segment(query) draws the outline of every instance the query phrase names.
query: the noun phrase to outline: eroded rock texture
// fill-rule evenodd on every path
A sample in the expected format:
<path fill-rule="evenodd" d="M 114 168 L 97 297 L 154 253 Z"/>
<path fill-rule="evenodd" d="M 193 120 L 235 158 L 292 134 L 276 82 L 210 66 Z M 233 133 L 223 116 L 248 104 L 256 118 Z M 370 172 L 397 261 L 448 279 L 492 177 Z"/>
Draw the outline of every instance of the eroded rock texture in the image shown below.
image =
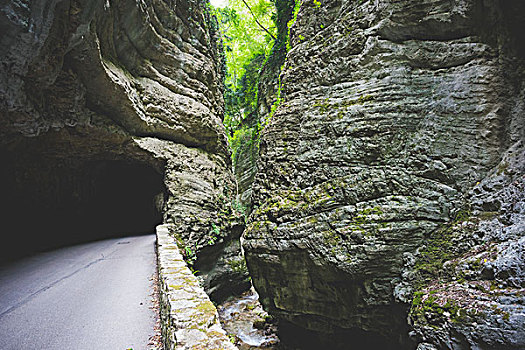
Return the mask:
<path fill-rule="evenodd" d="M 469 349 L 523 348 L 524 311 L 523 307 L 524 167 L 524 57 L 522 41 L 525 31 L 521 1 L 392 1 L 308 1 L 304 1 L 291 32 L 292 48 L 281 76 L 283 100 L 262 135 L 259 168 L 254 184 L 254 210 L 242 242 L 254 284 L 266 309 L 279 318 L 282 340 L 308 348 L 408 348 Z"/>
<path fill-rule="evenodd" d="M 153 232 L 153 227 L 161 221 L 173 224 L 190 260 L 200 256 L 203 248 L 221 257 L 224 250 L 229 252 L 218 281 L 217 266 L 203 265 L 201 271 L 214 288 L 238 289 L 246 287 L 246 272 L 234 272 L 226 262 L 240 258 L 239 244 L 231 248 L 236 216 L 230 205 L 235 190 L 223 124 L 222 73 L 218 64 L 219 48 L 213 22 L 204 4 L 197 1 L 128 0 L 100 1 L 51 0 L 45 1 L 20 0 L 2 3 L 0 10 L 0 136 L 4 193 L 2 208 L 11 227 L 2 231 L 4 236 L 21 229 L 37 230 L 40 243 L 50 240 L 61 222 L 73 218 L 60 239 L 79 234 L 86 224 L 101 220 L 101 212 L 105 212 L 108 219 L 117 211 L 120 215 L 113 230 L 113 234 L 126 234 L 125 230 Z M 140 202 L 149 201 L 150 219 L 141 229 L 126 224 L 144 212 L 131 208 L 141 188 L 151 186 Z M 130 182 L 135 170 L 145 168 L 147 174 Z M 39 227 L 39 219 L 53 217 L 45 228 Z M 110 192 L 118 184 L 125 184 L 119 192 Z M 97 227 L 104 228 L 107 221 Z"/>

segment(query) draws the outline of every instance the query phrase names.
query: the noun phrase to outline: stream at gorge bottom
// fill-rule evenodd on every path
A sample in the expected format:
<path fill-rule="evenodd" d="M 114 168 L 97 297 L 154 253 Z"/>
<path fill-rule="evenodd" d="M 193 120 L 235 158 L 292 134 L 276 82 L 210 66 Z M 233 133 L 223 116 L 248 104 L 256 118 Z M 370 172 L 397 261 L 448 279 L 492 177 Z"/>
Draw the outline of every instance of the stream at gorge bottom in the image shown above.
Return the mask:
<path fill-rule="evenodd" d="M 230 338 L 240 350 L 271 349 L 273 350 L 280 349 L 277 334 L 277 327 L 270 316 L 263 309 L 258 300 L 258 295 L 253 288 L 237 297 L 234 297 L 217 306 L 221 324 L 228 334 Z"/>

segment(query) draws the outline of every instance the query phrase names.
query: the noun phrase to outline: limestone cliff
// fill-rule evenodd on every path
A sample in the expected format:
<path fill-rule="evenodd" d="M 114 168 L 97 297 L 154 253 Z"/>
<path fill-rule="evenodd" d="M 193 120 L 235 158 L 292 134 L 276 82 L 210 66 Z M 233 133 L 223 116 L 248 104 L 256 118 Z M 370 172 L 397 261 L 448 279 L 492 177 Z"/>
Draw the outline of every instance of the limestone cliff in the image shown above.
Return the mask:
<path fill-rule="evenodd" d="M 282 340 L 302 347 L 349 348 L 349 342 L 358 348 L 396 348 L 445 349 L 516 349 L 525 347 L 523 302 L 525 261 L 524 256 L 525 116 L 525 58 L 522 43 L 525 31 L 524 6 L 520 1 L 413 1 L 307 0 L 303 2 L 291 31 L 291 46 L 281 78 L 281 103 L 262 134 L 258 170 L 253 187 L 254 210 L 242 239 L 252 280 L 266 308 L 279 319 Z"/>
<path fill-rule="evenodd" d="M 235 228 L 237 216 L 230 206 L 236 186 L 231 171 L 225 131 L 221 120 L 223 111 L 222 74 L 219 64 L 220 49 L 214 23 L 204 2 L 196 1 L 133 0 L 96 1 L 56 0 L 36 1 L 22 0 L 1 3 L 0 12 L 0 135 L 3 189 L 2 209 L 7 218 L 13 213 L 12 228 L 18 230 L 29 224 L 36 240 L 43 244 L 58 230 L 57 224 L 72 218 L 68 235 L 76 235 L 86 225 L 121 211 L 114 230 L 138 230 L 135 226 L 125 225 L 144 213 L 132 208 L 125 202 L 136 200 L 134 194 L 150 185 L 140 177 L 112 196 L 112 188 L 132 178 L 136 167 L 155 173 L 160 181 L 147 195 L 149 201 L 156 201 L 158 220 L 173 224 L 189 260 L 199 264 L 203 249 L 224 259 L 219 265 L 201 263 L 200 267 L 211 293 L 227 293 L 248 286 L 246 271 L 233 270 L 230 263 L 241 259 L 239 244 L 234 236 L 240 234 Z M 125 164 L 113 176 L 112 184 L 101 190 L 99 185 L 115 167 L 111 164 Z M 54 215 L 45 231 L 39 224 L 42 219 Z M 8 229 L 2 235 L 13 235 Z M 127 199 L 118 201 L 120 194 Z"/>

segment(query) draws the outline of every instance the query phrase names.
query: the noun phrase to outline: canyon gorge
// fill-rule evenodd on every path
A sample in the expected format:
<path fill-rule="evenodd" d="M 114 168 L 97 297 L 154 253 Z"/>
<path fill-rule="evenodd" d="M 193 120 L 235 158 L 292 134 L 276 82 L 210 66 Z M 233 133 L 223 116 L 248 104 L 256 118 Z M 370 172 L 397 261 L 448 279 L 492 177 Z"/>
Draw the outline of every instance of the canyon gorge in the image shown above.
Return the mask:
<path fill-rule="evenodd" d="M 224 123 L 224 47 L 217 21 L 208 2 L 199 0 L 11 0 L 0 4 L 0 198 L 3 226 L 2 261 L 26 255 L 41 249 L 109 237 L 152 232 L 162 223 L 162 244 L 167 250 L 158 249 L 163 272 L 170 271 L 170 261 L 161 256 L 175 245 L 214 304 L 241 294 L 253 286 L 262 305 L 277 325 L 282 349 L 525 349 L 525 3 L 519 0 L 275 0 L 277 32 L 272 54 L 260 66 L 256 110 L 242 124 L 250 130 L 251 140 L 239 146 L 233 160 Z M 195 327 L 218 327 L 214 306 L 206 299 L 210 322 Z M 226 347 L 223 342 L 196 345 L 192 348 L 217 349 Z M 177 344 L 176 331 L 166 348 L 185 348 Z M 79 228 L 72 237 L 69 229 L 72 225 Z M 177 321 L 164 326 L 178 328 Z M 165 289 L 177 288 L 166 281 Z"/>

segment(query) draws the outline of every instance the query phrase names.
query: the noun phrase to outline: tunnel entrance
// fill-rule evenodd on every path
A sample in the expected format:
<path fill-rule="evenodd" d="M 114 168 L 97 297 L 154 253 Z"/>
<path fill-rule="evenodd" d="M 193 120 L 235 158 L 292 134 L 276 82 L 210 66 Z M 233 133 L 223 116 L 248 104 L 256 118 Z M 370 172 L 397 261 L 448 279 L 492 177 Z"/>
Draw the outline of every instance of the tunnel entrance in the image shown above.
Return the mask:
<path fill-rule="evenodd" d="M 162 222 L 162 204 L 165 192 L 162 174 L 146 163 L 128 159 L 119 159 L 109 155 L 106 159 L 53 158 L 36 152 L 13 152 L 2 150 L 0 154 L 0 208 L 2 220 L 0 232 L 2 238 L 0 263 L 38 252 L 69 245 L 107 238 L 127 236 L 154 232 L 155 226 Z"/>
<path fill-rule="evenodd" d="M 164 195 L 162 177 L 150 167 L 139 163 L 129 163 L 121 161 L 101 161 L 91 165 L 94 170 L 93 178 L 93 195 L 84 205 L 84 221 L 89 231 L 98 232 L 104 237 L 111 236 L 123 236 L 132 234 L 153 233 L 156 225 L 162 222 L 161 204 Z"/>

